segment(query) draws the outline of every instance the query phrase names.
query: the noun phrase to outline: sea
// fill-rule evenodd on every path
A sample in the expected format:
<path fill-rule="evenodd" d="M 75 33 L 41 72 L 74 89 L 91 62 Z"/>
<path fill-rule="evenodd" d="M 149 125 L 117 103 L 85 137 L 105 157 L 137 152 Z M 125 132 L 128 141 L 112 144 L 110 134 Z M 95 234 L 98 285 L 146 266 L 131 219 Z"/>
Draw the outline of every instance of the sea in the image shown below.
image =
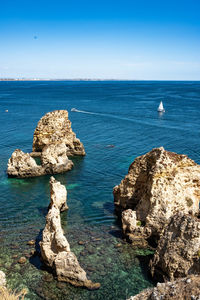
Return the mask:
<path fill-rule="evenodd" d="M 114 211 L 112 188 L 119 184 L 128 171 L 129 166 L 135 158 L 148 152 L 153 148 L 162 146 L 167 150 L 187 155 L 196 162 L 200 164 L 200 82 L 166 81 L 0 81 L 0 231 L 0 269 L 6 273 L 9 288 L 19 291 L 24 288 L 28 291 L 25 299 L 60 299 L 78 300 L 91 299 L 124 300 L 155 284 L 148 273 L 148 263 L 153 254 L 152 250 L 135 248 L 123 240 L 120 223 Z M 58 282 L 51 272 L 45 268 L 33 246 L 26 245 L 29 240 L 36 240 L 36 251 L 45 225 L 45 218 L 50 199 L 49 180 L 50 176 L 22 179 L 8 178 L 6 172 L 8 160 L 15 149 L 31 152 L 34 131 L 40 118 L 48 112 L 63 109 L 68 111 L 73 130 L 85 146 L 86 157 L 73 157 L 74 168 L 67 173 L 55 175 L 56 179 L 66 186 L 68 195 L 67 200 L 69 211 L 62 213 L 62 227 L 74 253 L 92 281 L 101 283 L 100 289 L 95 291 L 74 287 L 67 283 Z M 157 111 L 161 100 L 166 112 L 160 115 Z M 26 264 L 19 264 L 18 259 L 24 255 L 27 259 Z M 74 107 L 79 111 L 70 111 Z"/>

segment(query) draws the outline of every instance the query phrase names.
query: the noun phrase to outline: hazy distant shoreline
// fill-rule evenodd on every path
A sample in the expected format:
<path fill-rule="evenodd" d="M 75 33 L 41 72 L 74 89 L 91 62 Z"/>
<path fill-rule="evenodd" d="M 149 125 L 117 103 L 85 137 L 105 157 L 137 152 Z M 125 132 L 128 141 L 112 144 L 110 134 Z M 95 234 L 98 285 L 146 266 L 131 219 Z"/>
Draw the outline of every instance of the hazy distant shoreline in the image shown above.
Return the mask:
<path fill-rule="evenodd" d="M 32 78 L 0 78 L 0 81 L 141 81 L 138 79 L 139 80 L 131 79 L 97 79 L 82 79 L 84 78 L 70 79 L 63 78 L 57 79 L 53 79 L 37 78 L 38 79 Z"/>
<path fill-rule="evenodd" d="M 166 80 L 162 79 L 97 79 L 99 78 L 94 79 L 86 78 L 87 79 L 82 78 L 68 79 L 64 78 L 56 79 L 38 78 L 0 78 L 0 81 L 32 81 L 30 82 L 39 81 L 95 81 L 103 81 L 101 82 L 108 81 L 120 81 L 124 82 L 131 81 L 129 82 L 138 81 L 167 81 L 184 82 L 200 82 L 200 80 L 192 80 L 170 79 Z"/>

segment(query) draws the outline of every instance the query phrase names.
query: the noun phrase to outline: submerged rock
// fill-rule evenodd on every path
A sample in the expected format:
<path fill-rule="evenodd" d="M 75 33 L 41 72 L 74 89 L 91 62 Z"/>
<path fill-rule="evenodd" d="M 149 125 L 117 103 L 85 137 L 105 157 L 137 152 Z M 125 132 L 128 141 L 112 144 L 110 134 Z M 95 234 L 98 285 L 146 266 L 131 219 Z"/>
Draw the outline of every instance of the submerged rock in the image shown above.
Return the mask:
<path fill-rule="evenodd" d="M 31 157 L 29 153 L 25 153 L 19 149 L 16 149 L 12 154 L 12 155 L 8 162 L 7 172 L 8 176 L 22 178 L 40 176 L 46 174 L 45 170 L 46 169 L 41 166 L 37 165 L 36 161 Z"/>
<path fill-rule="evenodd" d="M 76 138 L 76 134 L 72 131 L 70 119 L 69 121 L 68 116 L 68 112 L 65 110 L 57 110 L 48 113 L 42 117 L 38 123 L 34 133 L 33 142 L 33 152 L 42 152 L 43 148 L 48 145 L 63 143 L 67 146 L 67 155 L 85 155 L 84 147 L 80 140 Z"/>
<path fill-rule="evenodd" d="M 86 273 L 81 267 L 74 253 L 70 251 L 70 246 L 64 234 L 61 226 L 60 211 L 63 207 L 64 203 L 64 197 L 66 199 L 65 195 L 64 190 L 54 178 L 51 178 L 50 182 L 51 188 L 51 202 L 49 206 L 49 210 L 46 219 L 46 223 L 45 227 L 43 231 L 42 240 L 40 243 L 41 253 L 42 258 L 45 264 L 55 270 L 58 280 L 68 282 L 75 286 L 81 286 L 85 287 L 89 289 L 96 289 L 100 287 L 100 283 L 94 283 L 87 279 Z"/>
<path fill-rule="evenodd" d="M 21 257 L 18 261 L 19 264 L 23 264 L 26 263 L 27 260 L 26 257 Z"/>
<path fill-rule="evenodd" d="M 127 215 L 132 215 L 132 217 L 122 218 L 123 227 L 126 233 L 137 234 L 138 232 L 146 238 L 151 236 L 157 241 L 165 225 L 167 224 L 170 217 L 180 211 L 186 214 L 190 213 L 197 214 L 199 210 L 200 188 L 200 166 L 190 159 L 185 155 L 180 155 L 165 150 L 162 147 L 154 149 L 148 153 L 139 157 L 130 165 L 128 173 L 118 186 L 115 186 L 113 191 L 116 210 L 120 212 L 129 209 L 133 210 L 133 213 L 128 212 Z"/>
<path fill-rule="evenodd" d="M 4 272 L 2 271 L 0 271 L 0 287 L 5 287 L 6 285 L 6 276 Z"/>
<path fill-rule="evenodd" d="M 178 277 L 184 277 L 190 274 L 200 274 L 200 219 L 190 215 L 184 215 L 182 212 L 172 217 L 168 225 L 165 229 L 159 241 L 158 246 L 150 265 L 152 275 L 159 279 L 169 280 L 173 280 Z"/>
<path fill-rule="evenodd" d="M 200 299 L 200 276 L 196 276 L 192 275 L 193 276 L 188 276 L 184 278 L 179 279 L 175 281 L 171 282 L 162 283 L 158 283 L 157 286 L 151 289 L 147 289 L 143 291 L 139 294 L 135 296 L 129 298 L 128 300 L 181 300 L 185 300 L 187 299 L 196 300 Z"/>

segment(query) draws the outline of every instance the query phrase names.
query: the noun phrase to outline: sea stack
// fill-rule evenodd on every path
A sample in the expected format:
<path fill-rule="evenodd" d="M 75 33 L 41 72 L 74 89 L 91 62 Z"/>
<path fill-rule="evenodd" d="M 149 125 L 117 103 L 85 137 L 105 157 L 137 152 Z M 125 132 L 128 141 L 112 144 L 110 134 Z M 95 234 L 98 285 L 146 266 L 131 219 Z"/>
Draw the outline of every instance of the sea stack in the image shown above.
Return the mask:
<path fill-rule="evenodd" d="M 58 281 L 64 281 L 69 283 L 75 286 L 85 287 L 89 289 L 98 289 L 101 285 L 98 283 L 94 283 L 90 280 L 87 279 L 86 273 L 81 267 L 74 253 L 70 250 L 70 246 L 63 232 L 61 225 L 60 210 L 63 210 L 64 206 L 66 209 L 66 198 L 65 187 L 63 186 L 53 178 L 51 177 L 50 181 L 51 191 L 51 201 L 49 207 L 48 213 L 46 217 L 46 224 L 42 236 L 42 240 L 40 243 L 41 255 L 42 259 L 47 266 L 52 268 L 56 273 Z"/>
<path fill-rule="evenodd" d="M 77 137 L 76 139 L 76 134 L 72 131 L 70 119 L 69 121 L 68 116 L 68 112 L 65 110 L 56 110 L 51 112 L 50 112 L 43 116 L 39 121 L 35 130 L 33 140 L 33 146 L 32 148 L 35 155 L 39 155 L 43 150 L 44 147 L 49 145 L 61 143 L 65 144 L 67 148 L 67 156 L 80 155 L 85 155 L 85 151 L 83 145 Z"/>
<path fill-rule="evenodd" d="M 186 214 L 196 215 L 199 211 L 200 191 L 200 166 L 186 156 L 167 151 L 162 147 L 154 149 L 148 153 L 139 157 L 130 165 L 128 173 L 118 186 L 115 186 L 113 191 L 114 195 L 114 201 L 117 212 L 122 213 L 122 222 L 125 234 L 129 235 L 130 239 L 135 235 L 141 236 L 142 235 L 146 238 L 152 237 L 157 242 L 163 229 L 171 217 L 180 211 Z"/>
<path fill-rule="evenodd" d="M 65 172 L 71 170 L 73 166 L 73 162 L 67 157 L 70 156 L 79 155 L 84 156 L 85 152 L 83 144 L 76 138 L 76 134 L 72 131 L 71 124 L 68 118 L 68 112 L 65 110 L 56 110 L 48 113 L 40 119 L 34 133 L 33 142 L 33 153 L 25 153 L 19 149 L 17 149 L 13 152 L 11 157 L 8 162 L 7 174 L 11 177 L 23 178 L 39 176 L 49 174 L 56 174 Z M 41 163 L 39 166 L 33 157 L 40 157 Z"/>
<path fill-rule="evenodd" d="M 8 159 L 7 172 L 8 176 L 11 177 L 23 178 L 39 176 L 47 174 L 46 173 L 45 168 L 39 165 L 37 165 L 36 161 L 31 157 L 29 153 L 25 153 L 19 149 L 16 149 L 12 154 L 9 160 Z"/>

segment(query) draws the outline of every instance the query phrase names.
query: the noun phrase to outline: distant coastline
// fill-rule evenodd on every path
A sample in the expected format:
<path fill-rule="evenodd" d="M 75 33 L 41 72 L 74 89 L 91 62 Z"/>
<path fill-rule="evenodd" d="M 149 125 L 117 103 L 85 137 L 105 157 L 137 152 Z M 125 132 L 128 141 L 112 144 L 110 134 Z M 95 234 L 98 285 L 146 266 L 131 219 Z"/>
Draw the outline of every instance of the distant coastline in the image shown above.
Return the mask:
<path fill-rule="evenodd" d="M 39 81 L 86 81 L 84 82 L 90 81 L 94 82 L 99 81 L 103 81 L 101 82 L 108 81 L 119 81 L 125 82 L 130 81 L 128 82 L 139 81 L 163 81 L 186 82 L 200 82 L 200 80 L 195 80 L 189 79 L 191 80 L 175 79 L 136 79 L 107 79 L 93 78 L 95 79 L 89 78 L 76 78 L 72 79 L 68 78 L 54 78 L 56 79 L 50 78 L 0 78 L 0 81 L 32 81 L 30 82 Z"/>
<path fill-rule="evenodd" d="M 0 78 L 0 81 L 140 81 L 139 79 L 135 80 L 137 79 L 101 79 L 95 78 L 97 79 L 84 78 L 86 79 L 82 78 L 69 79 L 63 78 L 56 79 L 40 78 Z"/>

